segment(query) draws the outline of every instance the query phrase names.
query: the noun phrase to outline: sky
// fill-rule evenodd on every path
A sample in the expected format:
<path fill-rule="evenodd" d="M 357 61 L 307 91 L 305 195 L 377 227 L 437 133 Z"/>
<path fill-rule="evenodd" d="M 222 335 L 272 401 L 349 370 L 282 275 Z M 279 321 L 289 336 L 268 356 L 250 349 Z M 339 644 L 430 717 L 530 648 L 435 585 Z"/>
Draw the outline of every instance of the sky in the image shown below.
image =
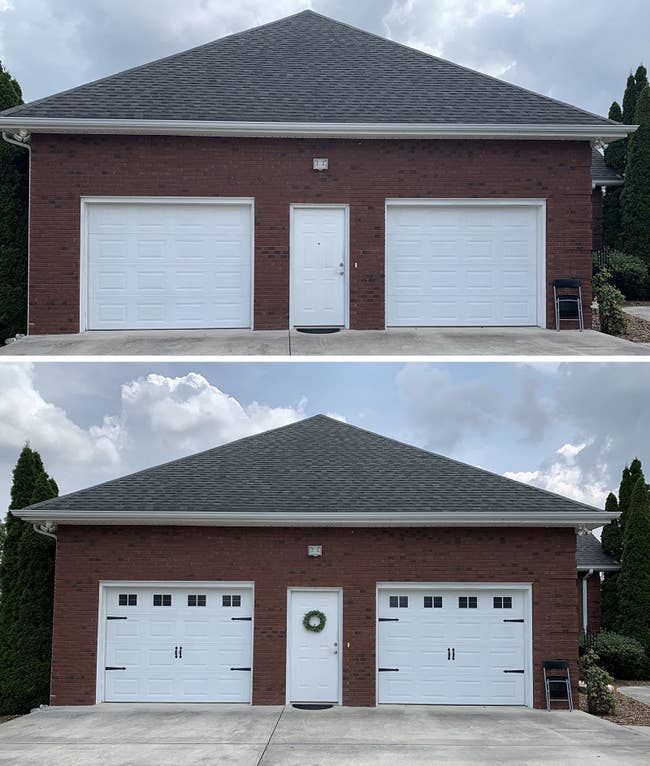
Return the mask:
<path fill-rule="evenodd" d="M 636 456 L 650 467 L 650 408 L 647 404 L 650 387 L 650 365 L 629 363 L 380 363 L 364 362 L 114 363 L 9 363 L 0 364 L 0 510 L 8 507 L 12 469 L 25 442 L 41 453 L 47 470 L 57 480 L 62 494 L 320 413 L 603 508 L 607 493 L 618 488 L 622 468 Z"/>
<path fill-rule="evenodd" d="M 650 4 L 645 0 L 591 0 L 587 3 L 572 0 L 342 0 L 136 0 L 0 0 L 0 59 L 21 84 L 27 102 L 166 55 L 309 8 L 326 15 L 605 116 L 613 99 L 621 99 L 627 75 L 642 62 L 650 63 Z"/>

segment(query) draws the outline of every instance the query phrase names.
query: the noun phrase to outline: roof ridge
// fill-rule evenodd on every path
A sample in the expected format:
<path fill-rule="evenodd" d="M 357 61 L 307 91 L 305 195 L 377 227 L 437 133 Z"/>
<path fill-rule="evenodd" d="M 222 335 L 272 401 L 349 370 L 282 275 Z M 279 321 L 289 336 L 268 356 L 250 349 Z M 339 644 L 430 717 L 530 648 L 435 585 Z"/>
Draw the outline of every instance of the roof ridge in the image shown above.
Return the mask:
<path fill-rule="evenodd" d="M 341 421 L 321 415 L 316 417 L 323 417 L 335 423 L 352 428 L 377 438 L 386 440 L 419 452 L 430 457 L 432 456 L 455 465 L 470 469 L 515 485 L 525 487 L 533 491 L 538 491 L 550 496 L 582 507 L 592 511 L 603 511 L 603 510 L 587 504 L 530 484 L 516 480 L 472 464 L 451 458 L 445 455 L 387 436 L 369 430 L 351 423 L 342 423 Z"/>
<path fill-rule="evenodd" d="M 312 14 L 333 23 L 373 37 L 386 43 L 391 43 L 407 50 L 467 72 L 490 80 L 509 87 L 517 89 L 546 100 L 569 108 L 611 124 L 618 125 L 623 124 L 561 100 L 546 95 L 520 85 L 515 84 L 472 68 L 459 64 L 448 59 L 425 52 L 420 49 L 353 25 L 324 15 L 312 10 Z"/>
<path fill-rule="evenodd" d="M 283 22 L 311 11 L 307 9 L 286 16 L 229 34 L 189 48 L 118 71 L 81 84 L 20 105 L 15 106 L 0 112 L 0 116 L 11 116 L 13 112 L 28 107 L 39 105 L 51 99 L 70 94 L 87 87 L 96 85 L 120 76 L 131 73 L 143 68 L 164 62 L 195 52 L 248 33 L 253 32 Z"/>
<path fill-rule="evenodd" d="M 324 415 L 315 415 L 290 423 L 229 441 L 219 445 L 195 452 L 158 464 L 150 466 L 86 487 L 25 507 L 31 509 L 36 509 L 55 500 L 60 500 L 103 487 L 114 482 L 130 479 L 151 471 L 168 467 L 188 459 L 200 457 L 219 450 L 239 444 L 264 435 L 284 430 L 318 418 L 324 418 L 328 420 L 335 420 Z"/>

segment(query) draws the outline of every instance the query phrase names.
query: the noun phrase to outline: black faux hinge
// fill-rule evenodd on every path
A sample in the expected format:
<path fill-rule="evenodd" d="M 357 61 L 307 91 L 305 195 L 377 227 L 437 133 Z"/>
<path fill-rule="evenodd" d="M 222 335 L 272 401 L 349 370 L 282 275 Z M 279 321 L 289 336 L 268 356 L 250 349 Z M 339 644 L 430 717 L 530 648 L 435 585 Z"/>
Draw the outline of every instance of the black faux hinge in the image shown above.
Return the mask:
<path fill-rule="evenodd" d="M 107 620 L 126 620 L 129 619 L 125 616 L 107 616 Z"/>
<path fill-rule="evenodd" d="M 524 623 L 524 619 L 504 619 L 503 622 L 506 623 Z"/>
<path fill-rule="evenodd" d="M 524 674 L 525 671 L 522 669 L 514 669 L 510 670 L 506 670 L 502 671 L 505 673 L 514 674 Z"/>
<path fill-rule="evenodd" d="M 252 617 L 231 617 L 231 620 L 234 621 L 252 621 Z"/>
<path fill-rule="evenodd" d="M 382 617 L 378 618 L 379 623 L 380 622 L 395 622 L 399 621 L 399 618 L 383 618 Z"/>
<path fill-rule="evenodd" d="M 378 668 L 378 672 L 399 672 L 399 668 Z"/>
<path fill-rule="evenodd" d="M 126 670 L 126 667 L 108 666 L 104 668 L 106 671 L 121 670 Z"/>
<path fill-rule="evenodd" d="M 231 667 L 230 670 L 233 671 L 251 671 L 251 668 L 249 667 Z"/>

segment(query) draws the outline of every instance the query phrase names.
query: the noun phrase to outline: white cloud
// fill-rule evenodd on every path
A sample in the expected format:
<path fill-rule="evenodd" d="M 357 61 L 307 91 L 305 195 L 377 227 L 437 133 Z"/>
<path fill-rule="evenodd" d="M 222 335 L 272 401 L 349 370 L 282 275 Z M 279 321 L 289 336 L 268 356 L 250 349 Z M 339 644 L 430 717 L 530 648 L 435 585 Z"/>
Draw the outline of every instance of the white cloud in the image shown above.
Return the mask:
<path fill-rule="evenodd" d="M 170 377 L 154 374 L 125 383 L 122 387 L 122 408 L 121 421 L 132 445 L 146 438 L 154 438 L 159 447 L 175 453 L 197 451 L 294 422 L 305 417 L 306 399 L 301 400 L 294 406 L 271 407 L 255 401 L 246 407 L 212 384 L 202 375 L 191 372 L 181 377 Z"/>
<path fill-rule="evenodd" d="M 504 477 L 516 480 L 598 507 L 603 507 L 609 490 L 608 484 L 609 478 L 607 466 L 603 464 L 595 464 L 590 470 L 586 471 L 577 463 L 576 458 L 588 447 L 587 443 L 574 444 L 568 443 L 556 450 L 556 459 L 549 461 L 538 470 L 529 471 L 505 472 Z"/>
<path fill-rule="evenodd" d="M 114 465 L 120 463 L 120 450 L 125 436 L 120 425 L 113 417 L 105 417 L 101 423 L 86 429 L 81 428 L 70 419 L 64 409 L 47 402 L 35 388 L 33 378 L 33 366 L 28 364 L 1 364 L 0 369 L 0 424 L 0 450 L 20 450 L 26 441 L 46 458 L 54 461 L 71 460 L 83 463 L 98 463 Z"/>

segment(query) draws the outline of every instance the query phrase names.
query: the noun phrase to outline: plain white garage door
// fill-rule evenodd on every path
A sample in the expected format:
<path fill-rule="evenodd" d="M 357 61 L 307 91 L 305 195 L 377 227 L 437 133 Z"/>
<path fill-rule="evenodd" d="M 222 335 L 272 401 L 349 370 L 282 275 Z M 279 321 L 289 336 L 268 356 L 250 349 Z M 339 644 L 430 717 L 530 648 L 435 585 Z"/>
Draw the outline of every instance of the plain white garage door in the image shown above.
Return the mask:
<path fill-rule="evenodd" d="M 251 324 L 251 282 L 252 208 L 250 204 L 205 203 L 95 203 L 87 204 L 88 296 L 87 329 L 249 328 Z"/>
<path fill-rule="evenodd" d="M 538 314 L 540 273 L 541 269 L 538 251 L 538 208 L 530 206 L 395 205 L 387 207 L 387 283 L 386 326 L 533 326 L 541 323 Z"/>
<path fill-rule="evenodd" d="M 252 634 L 252 592 L 249 588 L 233 587 L 207 588 L 203 587 L 167 588 L 163 585 L 152 588 L 124 587 L 106 589 L 106 614 L 104 682 L 104 702 L 251 702 Z"/>
<path fill-rule="evenodd" d="M 525 705 L 525 665 L 526 661 L 525 592 L 510 590 L 435 590 L 381 589 L 378 594 L 378 702 L 408 704 Z"/>

